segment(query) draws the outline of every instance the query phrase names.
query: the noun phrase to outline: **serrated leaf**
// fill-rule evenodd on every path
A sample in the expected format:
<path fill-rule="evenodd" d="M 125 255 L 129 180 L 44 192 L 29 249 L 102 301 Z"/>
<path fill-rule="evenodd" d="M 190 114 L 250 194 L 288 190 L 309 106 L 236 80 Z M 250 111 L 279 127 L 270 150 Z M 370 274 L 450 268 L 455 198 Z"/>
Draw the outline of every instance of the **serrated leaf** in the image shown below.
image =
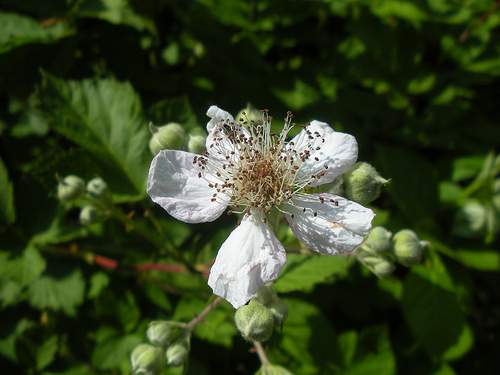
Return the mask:
<path fill-rule="evenodd" d="M 24 252 L 23 256 L 22 273 L 21 283 L 25 286 L 29 285 L 40 276 L 46 268 L 46 261 L 41 255 L 39 251 L 36 247 L 32 246 L 28 246 Z"/>
<path fill-rule="evenodd" d="M 299 254 L 287 254 L 287 262 L 281 274 L 275 283 L 275 289 L 279 292 L 288 292 L 309 289 L 316 284 L 323 282 L 334 275 L 340 275 L 345 274 L 347 267 L 347 258 L 342 256 L 313 255 Z"/>
<path fill-rule="evenodd" d="M 17 257 L 12 257 L 13 252 L 0 252 L 0 275 L 5 280 L 9 280 L 11 279 L 15 281 L 22 287 L 28 286 L 30 284 L 40 276 L 46 267 L 46 262 L 36 247 L 29 245 Z"/>
<path fill-rule="evenodd" d="M 112 79 L 73 81 L 64 81 L 45 73 L 43 83 L 36 93 L 37 107 L 51 128 L 83 147 L 92 155 L 102 169 L 101 175 L 108 183 L 112 192 L 124 199 L 130 199 L 130 196 L 140 197 L 144 196 L 148 168 L 151 157 L 146 147 L 150 136 L 143 115 L 139 98 L 129 83 L 122 83 Z"/>
<path fill-rule="evenodd" d="M 28 292 L 30 304 L 34 307 L 40 309 L 47 309 L 61 310 L 67 315 L 72 316 L 76 316 L 76 307 L 83 303 L 85 288 L 85 282 L 82 273 L 79 269 L 65 270 L 56 269 L 52 267 L 51 271 L 47 272 L 34 282 L 29 285 Z"/>
<path fill-rule="evenodd" d="M 12 224 L 15 220 L 16 216 L 15 214 L 14 203 L 13 186 L 8 177 L 8 171 L 1 158 L 0 159 L 0 232 L 7 224 Z"/>

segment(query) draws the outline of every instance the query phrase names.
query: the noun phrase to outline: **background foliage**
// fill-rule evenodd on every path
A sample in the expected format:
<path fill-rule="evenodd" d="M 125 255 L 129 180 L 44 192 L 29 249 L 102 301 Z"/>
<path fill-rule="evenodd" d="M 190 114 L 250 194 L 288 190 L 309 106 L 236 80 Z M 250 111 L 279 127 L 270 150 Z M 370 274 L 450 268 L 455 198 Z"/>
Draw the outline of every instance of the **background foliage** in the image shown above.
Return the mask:
<path fill-rule="evenodd" d="M 4 374 L 84 375 L 129 373 L 129 352 L 144 340 L 148 322 L 159 319 L 191 320 L 205 305 L 211 295 L 205 275 L 221 243 L 236 224 L 232 216 L 211 224 L 189 225 L 177 222 L 151 203 L 144 190 L 150 160 L 148 123 L 180 122 L 188 132 L 204 126 L 206 109 L 213 103 L 235 114 L 249 102 L 270 110 L 276 121 L 291 109 L 298 124 L 317 119 L 356 136 L 360 145 L 360 159 L 371 163 L 392 182 L 373 206 L 377 213 L 375 224 L 393 231 L 410 227 L 431 244 L 421 264 L 410 268 L 399 266 L 391 277 L 379 279 L 352 258 L 314 257 L 292 253 L 276 287 L 291 312 L 281 332 L 275 332 L 267 346 L 269 359 L 297 374 L 494 374 L 498 364 L 500 307 L 498 232 L 500 215 L 499 98 L 500 83 L 499 2 L 486 0 L 26 0 L 2 0 L 0 18 L 0 362 Z M 252 374 L 260 363 L 234 328 L 232 308 L 225 301 L 194 332 L 188 374 Z M 114 204 L 101 221 L 85 227 L 78 222 L 79 208 L 61 204 L 56 198 L 56 175 L 76 174 L 86 180 L 99 175 L 109 184 Z M 289 250 L 301 246 L 284 228 L 279 237 Z M 180 373 L 180 369 L 167 369 L 168 374 Z M 193 267 L 202 272 L 198 275 L 188 272 Z"/>

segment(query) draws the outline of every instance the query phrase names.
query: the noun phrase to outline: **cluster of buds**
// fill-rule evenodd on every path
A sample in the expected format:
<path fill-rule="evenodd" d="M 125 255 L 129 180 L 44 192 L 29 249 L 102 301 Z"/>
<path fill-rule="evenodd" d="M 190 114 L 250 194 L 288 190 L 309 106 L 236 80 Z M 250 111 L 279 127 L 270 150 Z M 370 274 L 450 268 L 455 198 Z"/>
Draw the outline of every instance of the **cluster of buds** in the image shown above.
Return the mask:
<path fill-rule="evenodd" d="M 399 231 L 394 235 L 385 228 L 379 226 L 373 228 L 363 243 L 357 248 L 356 253 L 357 258 L 377 276 L 383 278 L 391 274 L 395 268 L 395 261 L 404 266 L 409 267 L 420 262 L 423 249 L 429 245 L 429 241 L 420 241 L 415 232 L 409 229 L 404 229 Z"/>
<path fill-rule="evenodd" d="M 288 315 L 288 309 L 285 303 L 279 300 L 272 284 L 267 284 L 260 288 L 256 295 L 248 304 L 241 307 L 235 312 L 235 320 L 236 326 L 245 340 L 252 342 L 261 342 L 269 339 L 275 326 L 280 328 Z"/>
<path fill-rule="evenodd" d="M 101 219 L 106 215 L 102 208 L 102 204 L 108 202 L 110 198 L 108 187 L 106 182 L 100 177 L 95 177 L 86 183 L 83 179 L 74 175 L 69 175 L 63 178 L 57 177 L 58 179 L 57 196 L 60 201 L 66 203 L 73 203 L 81 199 L 84 203 L 81 208 L 79 218 L 80 223 L 84 225 L 89 225 Z"/>
<path fill-rule="evenodd" d="M 131 355 L 131 361 L 133 373 L 139 375 L 157 375 L 162 373 L 165 365 L 174 366 L 181 366 L 187 360 L 190 349 L 190 344 L 191 332 L 187 327 L 186 323 L 171 321 L 154 321 L 149 324 L 147 332 L 148 343 L 141 344 L 134 349 Z"/>
<path fill-rule="evenodd" d="M 205 145 L 206 141 L 206 133 L 199 127 L 192 129 L 186 137 L 186 132 L 184 128 L 180 123 L 172 122 L 161 126 L 156 126 L 150 123 L 149 128 L 152 136 L 149 142 L 149 147 L 152 154 L 154 155 L 158 154 L 161 150 L 169 149 L 176 150 L 184 150 L 197 154 L 203 153 L 206 149 Z"/>

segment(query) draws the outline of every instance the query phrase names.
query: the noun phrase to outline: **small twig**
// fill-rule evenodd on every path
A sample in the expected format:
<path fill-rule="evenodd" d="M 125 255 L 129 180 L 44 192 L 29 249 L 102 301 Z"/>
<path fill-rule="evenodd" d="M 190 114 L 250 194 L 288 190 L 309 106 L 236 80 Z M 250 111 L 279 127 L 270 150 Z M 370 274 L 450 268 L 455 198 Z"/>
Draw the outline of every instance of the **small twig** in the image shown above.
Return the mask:
<path fill-rule="evenodd" d="M 256 349 L 258 356 L 261 362 L 264 367 L 270 366 L 271 364 L 267 357 L 266 353 L 261 343 L 257 342 L 254 342 L 254 345 Z"/>
<path fill-rule="evenodd" d="M 466 30 L 462 33 L 458 40 L 459 44 L 463 42 L 469 37 L 472 30 L 477 27 L 489 18 L 493 12 L 497 10 L 500 6 L 500 0 L 499 0 L 486 12 L 482 15 L 480 19 L 472 26 Z"/>
<path fill-rule="evenodd" d="M 222 297 L 217 297 L 214 301 L 209 304 L 204 310 L 191 321 L 188 323 L 186 328 L 190 331 L 194 330 L 195 326 L 202 321 L 203 321 L 206 316 L 222 301 Z"/>

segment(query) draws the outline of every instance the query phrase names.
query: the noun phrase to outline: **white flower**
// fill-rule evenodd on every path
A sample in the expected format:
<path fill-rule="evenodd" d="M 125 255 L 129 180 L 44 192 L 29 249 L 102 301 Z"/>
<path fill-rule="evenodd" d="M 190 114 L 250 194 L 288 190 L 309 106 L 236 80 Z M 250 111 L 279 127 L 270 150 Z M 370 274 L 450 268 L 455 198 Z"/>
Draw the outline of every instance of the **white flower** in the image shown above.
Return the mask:
<path fill-rule="evenodd" d="M 147 191 L 153 201 L 159 204 L 176 219 L 189 223 L 209 222 L 218 218 L 229 204 L 232 208 L 228 213 L 244 213 L 241 223 L 230 235 L 220 249 L 210 273 L 208 282 L 215 294 L 224 298 L 237 308 L 248 302 L 262 285 L 277 279 L 286 261 L 285 250 L 267 223 L 267 216 L 273 209 L 283 213 L 296 237 L 311 249 L 326 254 L 337 254 L 351 251 L 362 242 L 364 236 L 369 233 L 374 213 L 369 209 L 342 197 L 326 193 L 314 194 L 304 194 L 305 188 L 331 182 L 350 168 L 357 160 L 357 142 L 353 136 L 335 131 L 326 123 L 314 121 L 307 125 L 291 141 L 286 142 L 287 133 L 295 125 L 291 123 L 291 113 L 286 117 L 283 130 L 277 134 L 271 133 L 271 118 L 263 111 L 263 119 L 257 123 L 238 122 L 227 112 L 213 105 L 206 114 L 212 119 L 207 123 L 208 136 L 206 142 L 207 153 L 200 155 L 174 150 L 163 150 L 153 160 L 149 171 Z"/>

